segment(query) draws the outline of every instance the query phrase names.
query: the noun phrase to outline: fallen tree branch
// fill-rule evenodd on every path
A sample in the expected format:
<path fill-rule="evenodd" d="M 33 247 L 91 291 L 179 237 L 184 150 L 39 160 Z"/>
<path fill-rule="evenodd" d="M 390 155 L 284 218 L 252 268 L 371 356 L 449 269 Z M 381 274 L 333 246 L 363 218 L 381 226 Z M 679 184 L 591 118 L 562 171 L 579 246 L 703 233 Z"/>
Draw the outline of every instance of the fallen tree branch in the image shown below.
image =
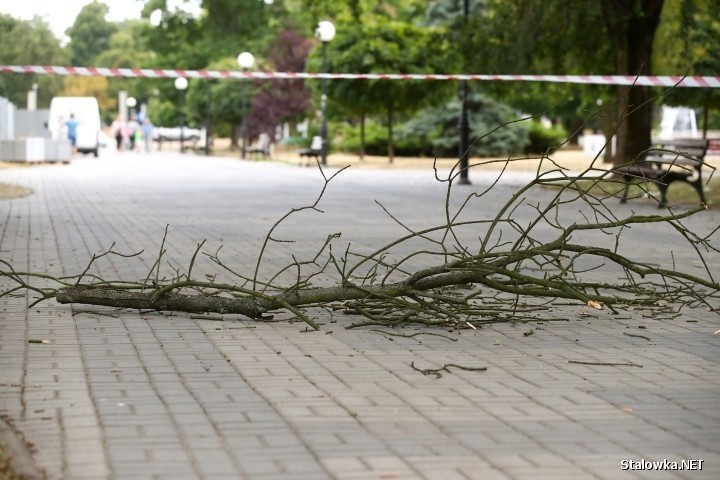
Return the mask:
<path fill-rule="evenodd" d="M 286 310 L 315 330 L 320 327 L 308 312 L 315 308 L 329 309 L 339 302 L 345 311 L 366 317 L 352 326 L 396 326 L 409 323 L 456 328 L 478 328 L 484 324 L 501 321 L 522 322 L 548 319 L 550 308 L 563 302 L 608 310 L 616 315 L 622 307 L 643 308 L 651 312 L 676 313 L 682 308 L 702 305 L 717 313 L 720 286 L 710 266 L 720 264 L 720 251 L 713 243 L 720 227 L 706 234 L 690 230 L 682 222 L 707 210 L 701 206 L 678 214 L 671 210 L 655 215 L 621 214 L 588 188 L 578 188 L 578 181 L 601 182 L 611 173 L 594 167 L 595 161 L 581 174 L 572 178 L 561 168 L 542 173 L 505 200 L 493 217 L 466 219 L 471 201 L 483 197 L 496 185 L 470 194 L 454 209 L 450 199 L 457 170 L 453 168 L 447 178 L 436 177 L 447 185 L 442 223 L 428 228 L 415 228 L 392 213 L 387 205 L 377 203 L 389 218 L 403 229 L 404 235 L 363 255 L 352 250 L 349 243 L 338 248 L 340 233 L 329 233 L 314 254 L 304 259 L 292 254 L 292 262 L 267 275 L 263 261 L 271 244 L 288 243 L 273 233 L 290 216 L 303 211 L 321 213 L 320 204 L 337 172 L 328 177 L 318 165 L 324 183 L 313 203 L 290 210 L 269 228 L 250 274 L 237 271 L 219 258 L 220 247 L 214 254 L 202 251 L 205 241 L 198 242 L 185 272 L 171 265 L 171 274 L 160 275 L 169 231 L 166 225 L 159 251 L 144 280 L 107 279 L 97 270 L 108 257 L 121 256 L 126 262 L 139 258 L 141 252 L 124 255 L 111 248 L 93 256 L 81 274 L 57 278 L 47 274 L 15 271 L 10 262 L 0 259 L 0 298 L 25 290 L 34 296 L 29 305 L 55 298 L 60 304 L 82 304 L 157 311 L 234 314 L 265 321 L 269 312 Z M 703 270 L 698 274 L 676 268 L 674 253 L 670 252 L 673 268 L 632 259 L 620 247 L 622 234 L 630 229 L 667 224 L 688 247 Z M 195 280 L 193 273 L 204 256 L 221 272 L 205 275 L 206 281 Z M 423 244 L 397 259 L 391 253 L 412 241 Z M 535 192 L 548 186 L 558 187 L 541 202 Z M 607 271 L 622 279 L 598 281 L 596 274 Z M 460 239 L 470 230 L 479 244 L 464 244 Z M 333 280 L 332 286 L 314 287 L 317 278 Z M 594 234 L 593 245 L 584 245 L 577 237 Z M 503 163 L 503 172 L 512 159 L 480 163 Z M 411 261 L 425 264 L 424 268 L 410 268 Z M 231 281 L 216 281 L 219 275 L 230 275 Z M 521 221 L 520 212 L 530 212 L 530 219 Z M 554 161 L 543 155 L 541 163 Z"/>

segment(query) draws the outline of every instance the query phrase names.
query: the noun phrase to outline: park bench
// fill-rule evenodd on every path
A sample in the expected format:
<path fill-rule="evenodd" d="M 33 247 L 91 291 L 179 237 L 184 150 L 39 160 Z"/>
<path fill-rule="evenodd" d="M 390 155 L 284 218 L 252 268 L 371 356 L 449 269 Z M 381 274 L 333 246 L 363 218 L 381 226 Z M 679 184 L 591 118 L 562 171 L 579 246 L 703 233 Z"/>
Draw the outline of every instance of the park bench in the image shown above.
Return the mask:
<path fill-rule="evenodd" d="M 312 157 L 317 161 L 322 155 L 322 136 L 314 136 L 311 144 L 309 148 L 305 149 L 301 149 L 299 152 L 301 159 L 304 157 L 308 160 Z"/>
<path fill-rule="evenodd" d="M 670 184 L 677 181 L 686 182 L 696 190 L 703 205 L 706 204 L 703 188 L 702 171 L 705 156 L 708 149 L 708 139 L 675 139 L 673 140 L 660 140 L 653 142 L 652 147 L 641 157 L 629 164 L 620 166 L 613 169 L 615 173 L 622 175 L 625 185 L 621 200 L 621 204 L 627 201 L 628 191 L 631 183 L 649 181 L 655 183 L 660 190 L 661 195 L 659 208 L 666 206 L 667 191 Z"/>
<path fill-rule="evenodd" d="M 248 157 L 259 155 L 264 159 L 268 159 L 272 156 L 270 151 L 271 145 L 270 136 L 266 133 L 261 133 L 258 138 L 257 142 L 253 144 L 247 149 L 247 153 Z"/>

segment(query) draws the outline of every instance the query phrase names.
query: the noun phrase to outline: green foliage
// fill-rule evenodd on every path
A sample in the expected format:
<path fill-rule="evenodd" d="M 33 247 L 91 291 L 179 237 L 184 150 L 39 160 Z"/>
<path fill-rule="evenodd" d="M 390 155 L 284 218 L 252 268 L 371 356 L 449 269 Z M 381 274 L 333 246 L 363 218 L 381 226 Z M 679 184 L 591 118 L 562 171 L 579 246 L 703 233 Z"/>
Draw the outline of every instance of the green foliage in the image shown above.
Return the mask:
<path fill-rule="evenodd" d="M 343 123 L 334 126 L 333 144 L 336 150 L 359 154 L 363 151 L 363 145 L 361 141 L 360 124 Z M 388 141 L 388 131 L 387 126 L 380 122 L 372 121 L 365 121 L 365 135 L 364 154 L 382 156 L 387 155 Z M 417 157 L 432 156 L 434 151 L 433 147 L 422 136 L 410 133 L 398 135 L 395 140 L 394 147 L 396 155 Z"/>
<path fill-rule="evenodd" d="M 7 65 L 63 65 L 68 63 L 68 57 L 66 52 L 62 50 L 59 40 L 55 38 L 46 23 L 39 16 L 29 21 L 15 19 L 7 15 L 0 14 L 0 64 Z M 26 105 L 27 93 L 34 83 L 38 85 L 38 108 L 48 108 L 51 98 L 62 91 L 64 81 L 61 77 L 46 75 L 2 73 L 0 77 L 0 95 L 7 98 L 21 109 Z"/>
<path fill-rule="evenodd" d="M 106 77 L 94 76 L 66 76 L 64 79 L 64 88 L 62 94 L 64 96 L 91 96 L 97 99 L 102 119 L 106 123 L 110 123 L 116 115 L 117 109 L 117 99 L 109 95 L 109 82 Z"/>
<path fill-rule="evenodd" d="M 153 64 L 154 53 L 146 47 L 143 36 L 147 29 L 147 25 L 143 22 L 137 21 L 118 23 L 118 30 L 110 37 L 107 48 L 95 57 L 93 64 L 99 67 L 129 68 L 136 67 L 147 67 Z M 108 81 L 108 91 L 107 95 L 111 100 L 111 110 L 117 111 L 117 100 L 119 91 L 124 90 L 137 99 L 141 103 L 146 102 L 153 94 L 154 90 L 158 88 L 159 81 L 145 79 L 111 78 Z"/>
<path fill-rule="evenodd" d="M 273 31 L 269 25 L 269 18 L 273 15 L 283 15 L 284 9 L 281 2 L 274 2 L 268 6 L 264 1 L 252 0 L 203 0 L 202 5 L 206 13 L 197 21 L 198 27 L 199 46 L 208 54 L 205 60 L 214 60 L 224 57 L 235 57 L 243 51 L 250 51 L 257 56 L 264 49 L 265 41 L 273 36 Z"/>
<path fill-rule="evenodd" d="M 363 23 L 368 25 L 390 21 L 399 21 L 413 24 L 424 12 L 427 7 L 427 0 L 348 0 L 341 2 L 334 0 L 286 0 L 282 3 L 293 4 L 291 10 L 314 30 L 319 20 L 333 19 L 339 25 L 349 25 Z"/>
<path fill-rule="evenodd" d="M 675 0 L 667 2 L 658 34 L 658 41 L 655 48 L 659 71 L 666 74 L 717 75 L 720 70 L 720 9 L 720 3 L 714 0 Z M 716 89 L 688 89 L 676 89 L 667 96 L 667 103 L 675 105 L 687 105 L 712 109 L 720 109 L 720 91 Z M 707 128 L 715 128 L 711 122 Z M 713 114 L 707 115 L 711 121 Z"/>
<path fill-rule="evenodd" d="M 242 121 L 243 93 L 247 87 L 249 106 L 253 95 L 252 81 L 234 79 L 218 81 L 191 80 L 186 95 L 189 116 L 197 121 L 205 118 L 208 100 L 210 100 L 211 108 L 210 114 L 214 122 L 220 122 L 232 125 L 240 125 Z M 232 56 L 212 63 L 210 68 L 224 70 L 237 69 L 236 59 Z"/>
<path fill-rule="evenodd" d="M 146 25 L 138 21 L 123 23 L 120 28 L 110 36 L 107 43 L 107 47 L 93 59 L 93 66 L 113 67 L 118 68 L 122 67 L 128 68 L 151 65 L 154 54 L 152 50 L 148 50 L 143 40 L 143 36 L 146 31 Z"/>
<path fill-rule="evenodd" d="M 461 31 L 464 39 L 464 54 L 467 68 L 481 68 L 484 73 L 563 74 L 598 74 L 643 75 L 653 74 L 652 47 L 664 0 L 643 1 L 639 0 L 580 0 L 571 2 L 566 0 L 487 0 Z M 620 123 L 622 107 L 606 111 L 610 121 L 604 126 L 607 134 L 617 126 L 617 161 L 633 157 L 649 145 L 650 137 L 653 92 L 649 87 L 628 88 L 613 88 L 613 96 L 626 95 L 623 104 L 634 105 L 632 121 Z M 560 89 L 530 86 L 526 83 L 498 84 L 492 86 L 498 92 L 504 90 L 505 96 L 511 103 L 527 89 L 544 89 L 538 97 L 547 99 L 546 109 L 565 100 L 552 95 Z M 575 106 L 583 110 L 598 98 L 592 87 L 581 89 L 582 94 Z"/>
<path fill-rule="evenodd" d="M 523 150 L 527 153 L 537 153 L 539 154 L 552 152 L 561 146 L 561 144 L 568 138 L 568 133 L 564 128 L 556 126 L 548 127 L 543 126 L 540 121 L 533 120 L 523 123 L 528 132 L 528 143 Z"/>
<path fill-rule="evenodd" d="M 333 142 L 338 150 L 359 154 L 362 150 L 363 146 L 361 141 L 360 125 L 351 125 L 346 123 L 335 129 L 335 133 L 333 136 Z M 372 155 L 385 155 L 387 148 L 387 128 L 376 122 L 369 121 L 365 123 L 365 153 Z"/>
<path fill-rule="evenodd" d="M 528 130 L 520 123 L 507 123 L 514 120 L 513 111 L 506 105 L 498 102 L 483 94 L 473 93 L 468 97 L 469 120 L 472 138 L 477 140 L 471 147 L 471 156 L 494 156 L 522 152 L 528 143 Z M 400 129 L 400 135 L 405 137 L 414 135 L 422 139 L 427 139 L 435 148 L 435 156 L 458 156 L 459 138 L 458 123 L 461 109 L 460 100 L 453 100 L 443 106 L 425 109 Z"/>
<path fill-rule="evenodd" d="M 95 58 L 110 47 L 110 38 L 117 30 L 117 25 L 108 22 L 105 18 L 109 11 L 109 6 L 94 0 L 82 8 L 71 27 L 66 31 L 71 40 L 68 46 L 71 52 L 73 65 L 80 66 L 92 66 Z"/>
<path fill-rule="evenodd" d="M 157 27 L 145 26 L 141 33 L 144 45 L 154 53 L 152 61 L 147 67 L 166 68 L 199 69 L 205 67 L 215 57 L 212 52 L 203 42 L 206 35 L 202 21 L 183 10 L 177 9 L 171 11 L 167 9 L 167 2 L 154 0 L 146 5 L 144 12 L 149 15 L 153 8 L 159 8 L 162 12 L 162 21 Z"/>
<path fill-rule="evenodd" d="M 626 185 L 620 180 L 586 180 L 575 183 L 574 189 L 584 192 L 588 192 L 601 198 L 611 196 L 620 198 Z M 684 182 L 673 182 L 668 189 L 668 203 L 675 206 L 682 205 L 686 206 L 698 204 L 698 194 L 692 186 Z M 645 202 L 651 205 L 657 205 L 657 200 L 649 197 L 648 192 L 660 199 L 660 191 L 656 184 L 649 182 L 636 182 L 631 184 L 628 191 L 628 198 L 632 199 L 633 203 Z M 704 183 L 704 193 L 708 205 L 714 209 L 720 206 L 720 179 L 712 178 Z"/>
<path fill-rule="evenodd" d="M 451 34 L 459 35 L 464 33 L 456 30 L 464 24 L 464 6 L 462 1 L 454 0 L 437 0 L 429 3 L 425 12 L 422 22 L 425 25 L 437 25 L 451 26 Z M 486 0 L 468 0 L 468 16 L 474 16 L 478 15 Z"/>
<path fill-rule="evenodd" d="M 396 22 L 388 22 L 383 24 L 338 26 L 337 38 L 327 44 L 327 72 L 379 73 L 429 73 L 446 71 L 448 65 L 454 57 L 452 47 L 445 39 L 441 30 L 422 28 Z M 417 81 L 357 80 L 339 80 L 329 82 L 328 96 L 344 110 L 357 116 L 363 113 L 382 113 L 391 108 L 396 112 L 413 112 L 429 103 L 446 98 L 452 88 L 451 84 Z M 322 63 L 322 45 L 311 52 L 308 62 L 308 71 L 320 72 Z"/>
<path fill-rule="evenodd" d="M 235 59 L 241 51 L 250 51 L 257 57 L 257 70 L 292 70 L 271 60 L 278 33 L 291 29 L 300 33 L 294 47 L 314 43 L 306 71 L 320 72 L 323 46 L 311 38 L 319 20 L 333 20 L 338 36 L 327 45 L 327 71 L 357 73 L 458 73 L 615 74 L 632 45 L 620 44 L 633 36 L 621 34 L 630 20 L 643 24 L 663 5 L 652 57 L 645 62 L 659 74 L 717 74 L 720 68 L 720 4 L 715 0 L 658 0 L 653 2 L 596 0 L 469 0 L 468 17 L 463 14 L 463 0 L 346 0 L 277 0 L 270 4 L 260 0 L 202 0 L 202 15 L 195 15 L 166 0 L 144 0 L 144 19 L 157 9 L 163 13 L 159 27 L 144 21 L 114 23 L 105 21 L 106 6 L 98 0 L 86 5 L 68 32 L 72 42 L 63 50 L 41 19 L 25 22 L 0 15 L 0 63 L 46 65 L 71 63 L 96 66 L 238 70 Z M 328 80 L 328 112 L 331 120 L 368 118 L 368 151 L 429 152 L 434 149 L 456 155 L 452 117 L 446 125 L 436 118 L 429 127 L 414 133 L 403 128 L 393 135 L 391 128 L 422 109 L 447 102 L 458 90 L 456 82 Z M 576 128 L 576 120 L 597 109 L 596 99 L 607 103 L 618 95 L 615 88 L 605 86 L 510 82 L 482 82 L 484 92 L 530 114 L 545 112 L 554 119 L 561 118 L 568 129 Z M 319 109 L 321 81 L 307 81 L 311 94 L 298 88 L 294 96 L 281 82 L 257 81 L 249 90 L 257 102 L 252 123 L 265 129 L 273 123 L 301 117 Z M 217 129 L 229 131 L 242 120 L 242 83 L 236 80 L 213 81 L 208 90 L 206 80 L 192 81 L 186 95 L 186 118 L 197 123 L 205 120 L 208 96 L 212 99 L 212 117 Z M 104 109 L 113 109 L 118 90 L 125 90 L 140 101 L 159 105 L 161 118 L 176 119 L 177 92 L 171 80 L 109 78 Z M 62 92 L 62 77 L 1 74 L 0 93 L 22 107 L 32 83 L 39 84 L 39 106 L 47 106 L 51 97 Z M 720 107 L 720 92 L 712 89 L 678 89 L 666 97 L 668 102 L 710 109 Z M 511 135 L 501 145 L 547 144 L 540 132 L 530 127 L 528 140 Z M 608 111 L 602 126 L 606 131 L 612 128 L 614 111 Z M 480 135 L 490 123 L 479 119 L 472 122 Z M 634 28 L 638 45 L 648 35 Z M 390 149 L 380 146 L 381 138 L 392 144 Z"/>
<path fill-rule="evenodd" d="M 177 107 L 175 103 L 168 100 L 161 100 L 155 97 L 149 99 L 148 104 L 148 115 L 155 126 L 174 126 L 178 124 Z"/>
<path fill-rule="evenodd" d="M 444 71 L 450 62 L 457 58 L 442 31 L 431 28 L 422 28 L 405 23 L 391 22 L 366 24 L 358 23 L 339 26 L 337 37 L 327 45 L 327 72 L 378 73 L 424 73 Z M 435 104 L 446 99 L 455 87 L 447 82 L 367 80 L 337 80 L 329 82 L 328 91 L 329 105 L 357 118 L 367 115 L 387 117 L 388 135 L 388 154 L 392 160 L 394 143 L 391 134 L 395 116 L 414 112 L 425 106 Z M 308 63 L 308 71 L 321 71 L 323 46 L 319 46 L 311 53 Z"/>

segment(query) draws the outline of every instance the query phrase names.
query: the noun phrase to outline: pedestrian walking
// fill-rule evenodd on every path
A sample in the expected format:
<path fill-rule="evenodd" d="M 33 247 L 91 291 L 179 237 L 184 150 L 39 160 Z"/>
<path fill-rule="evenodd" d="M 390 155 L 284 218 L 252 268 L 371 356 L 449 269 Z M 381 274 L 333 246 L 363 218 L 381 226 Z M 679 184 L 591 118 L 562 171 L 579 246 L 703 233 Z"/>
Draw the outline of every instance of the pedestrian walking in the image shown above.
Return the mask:
<path fill-rule="evenodd" d="M 72 152 L 72 156 L 75 156 L 77 153 L 77 134 L 78 122 L 75 118 L 73 113 L 71 113 L 69 119 L 65 123 L 67 130 L 67 135 L 69 140 L 70 140 Z"/>
<path fill-rule="evenodd" d="M 136 145 L 137 137 L 140 131 L 140 127 L 136 119 L 136 115 L 132 115 L 127 127 L 129 140 L 129 150 L 134 152 Z"/>
<path fill-rule="evenodd" d="M 149 153 L 151 149 L 154 127 L 153 123 L 151 121 L 148 117 L 144 117 L 142 124 L 142 129 L 145 145 L 145 151 Z"/>
<path fill-rule="evenodd" d="M 111 125 L 111 135 L 115 138 L 116 142 L 116 148 L 119 153 L 122 150 L 123 142 L 125 135 L 125 127 L 124 123 L 118 115 L 113 121 Z"/>

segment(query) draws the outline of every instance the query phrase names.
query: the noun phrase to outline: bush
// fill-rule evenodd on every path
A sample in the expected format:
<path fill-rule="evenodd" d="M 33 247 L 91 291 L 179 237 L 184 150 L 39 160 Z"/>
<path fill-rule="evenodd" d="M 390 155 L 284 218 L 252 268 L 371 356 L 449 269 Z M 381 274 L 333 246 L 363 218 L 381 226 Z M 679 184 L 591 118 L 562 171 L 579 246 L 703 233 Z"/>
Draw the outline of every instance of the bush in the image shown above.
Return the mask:
<path fill-rule="evenodd" d="M 292 147 L 304 148 L 309 146 L 309 139 L 301 136 L 291 136 L 289 137 L 283 138 L 282 142 L 285 146 Z"/>
<path fill-rule="evenodd" d="M 428 139 L 396 127 L 394 134 L 394 151 L 396 156 L 420 157 L 433 155 L 433 145 Z M 387 125 L 368 119 L 365 124 L 365 151 L 366 155 L 384 156 L 388 154 L 388 132 Z M 338 150 L 359 154 L 361 150 L 360 125 L 343 124 L 342 126 L 338 126 L 339 134 L 334 137 Z"/>
<path fill-rule="evenodd" d="M 523 151 L 528 141 L 528 133 L 526 128 L 517 123 L 505 124 L 513 118 L 512 111 L 508 106 L 479 93 L 469 95 L 468 103 L 469 111 L 471 155 L 480 157 L 504 155 L 514 152 Z M 452 100 L 443 106 L 425 109 L 400 128 L 401 135 L 411 138 L 425 139 L 433 148 L 432 154 L 439 156 L 457 156 L 459 147 L 459 136 L 458 121 L 460 116 L 461 106 L 459 100 Z"/>
<path fill-rule="evenodd" d="M 527 129 L 529 142 L 525 149 L 525 153 L 549 153 L 557 149 L 568 136 L 567 130 L 559 126 L 555 126 L 548 128 L 544 126 L 538 121 L 530 121 L 525 124 Z"/>
<path fill-rule="evenodd" d="M 366 120 L 365 125 L 365 153 L 369 155 L 385 155 L 387 151 L 387 145 L 388 139 L 386 127 L 376 122 Z M 360 124 L 352 125 L 345 123 L 339 129 L 340 133 L 334 137 L 336 144 L 338 150 L 359 154 L 361 150 L 361 145 Z"/>

